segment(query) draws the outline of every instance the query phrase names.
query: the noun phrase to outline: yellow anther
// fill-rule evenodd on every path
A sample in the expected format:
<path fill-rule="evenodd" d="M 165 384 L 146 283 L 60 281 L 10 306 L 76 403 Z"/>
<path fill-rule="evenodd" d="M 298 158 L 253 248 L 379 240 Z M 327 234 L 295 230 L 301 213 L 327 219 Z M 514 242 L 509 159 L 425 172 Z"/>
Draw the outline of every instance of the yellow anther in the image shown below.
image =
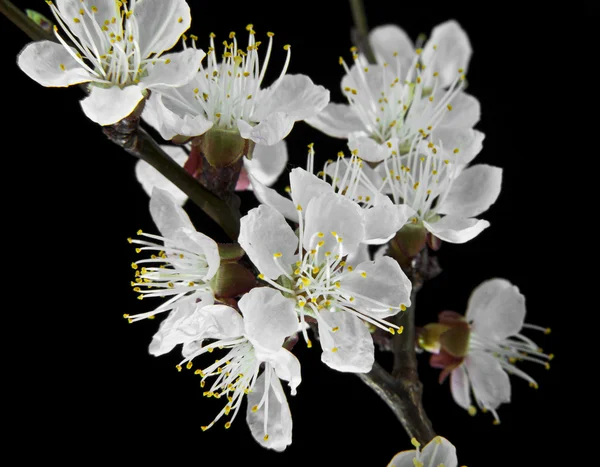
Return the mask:
<path fill-rule="evenodd" d="M 416 182 L 413 186 L 414 189 L 417 190 L 420 184 L 420 182 Z"/>
<path fill-rule="evenodd" d="M 457 154 L 459 152 L 459 148 L 455 148 L 453 151 L 454 154 Z"/>
<path fill-rule="evenodd" d="M 500 421 L 496 419 L 493 421 L 494 426 L 495 425 L 499 425 L 500 423 Z"/>
<path fill-rule="evenodd" d="M 429 96 L 428 100 L 431 102 L 433 102 L 434 98 L 433 94 L 432 96 Z"/>
<path fill-rule="evenodd" d="M 349 272 L 353 271 L 353 267 L 349 265 L 348 264 L 347 268 Z"/>
<path fill-rule="evenodd" d="M 166 59 L 164 63 L 167 64 L 171 63 L 171 60 L 170 59 Z"/>
<path fill-rule="evenodd" d="M 535 389 L 538 389 L 539 388 L 538 384 L 534 382 L 530 382 L 529 385 L 531 387 Z"/>
<path fill-rule="evenodd" d="M 73 18 L 73 21 L 78 24 L 79 22 L 80 24 L 80 20 L 77 18 Z"/>
<path fill-rule="evenodd" d="M 283 49 L 287 51 L 289 50 L 291 46 L 289 44 L 285 44 L 287 45 L 284 45 Z"/>
<path fill-rule="evenodd" d="M 201 426 L 201 429 L 202 431 L 206 431 L 208 428 L 208 426 Z"/>
<path fill-rule="evenodd" d="M 249 24 L 246 26 L 246 30 L 248 31 L 251 31 L 253 28 L 253 24 Z"/>
<path fill-rule="evenodd" d="M 421 78 L 419 77 L 417 77 L 416 81 L 417 83 L 421 83 Z"/>
<path fill-rule="evenodd" d="M 434 72 L 433 75 L 433 77 L 438 77 L 439 75 L 439 73 L 438 72 Z"/>
<path fill-rule="evenodd" d="M 342 237 L 338 237 L 337 239 L 338 243 L 342 243 L 343 241 Z"/>
<path fill-rule="evenodd" d="M 320 270 L 321 269 L 317 266 L 313 267 L 313 271 L 312 269 L 313 274 L 317 274 Z"/>
<path fill-rule="evenodd" d="M 393 336 L 396 332 L 394 328 L 390 327 L 389 326 L 388 330 Z"/>
<path fill-rule="evenodd" d="M 63 72 L 64 70 L 65 72 L 66 68 L 64 64 L 60 64 L 60 67 Z"/>
<path fill-rule="evenodd" d="M 448 104 L 447 107 L 447 108 L 450 112 L 453 108 L 452 105 Z"/>
<path fill-rule="evenodd" d="M 306 343 L 307 343 L 307 348 L 312 348 L 312 342 L 309 338 Z"/>
<path fill-rule="evenodd" d="M 341 284 L 338 280 L 336 283 L 335 281 L 335 285 L 337 288 L 341 287 Z"/>
<path fill-rule="evenodd" d="M 181 17 L 180 17 L 177 19 L 178 23 L 182 23 L 183 22 L 183 18 Z"/>
<path fill-rule="evenodd" d="M 407 307 L 403 304 L 400 304 L 400 307 L 401 311 L 406 311 Z"/>
<path fill-rule="evenodd" d="M 417 55 L 420 55 L 422 53 L 422 49 L 421 48 L 417 48 L 419 49 L 415 49 L 417 50 L 415 51 Z"/>
<path fill-rule="evenodd" d="M 302 211 L 302 208 L 300 204 L 298 204 L 296 208 L 298 212 L 299 211 Z"/>
<path fill-rule="evenodd" d="M 324 246 L 324 241 L 319 241 L 318 244 L 319 248 L 320 247 Z"/>
<path fill-rule="evenodd" d="M 551 353 L 551 354 L 548 355 L 548 358 L 550 361 L 554 359 L 555 355 Z"/>
<path fill-rule="evenodd" d="M 272 255 L 276 258 L 278 258 L 282 257 L 282 253 L 281 252 L 277 252 Z"/>
<path fill-rule="evenodd" d="M 447 159 L 446 159 L 443 161 L 446 165 L 449 164 L 449 160 Z"/>
<path fill-rule="evenodd" d="M 257 412 L 259 408 L 258 405 L 254 405 L 251 410 L 253 411 L 251 412 Z"/>
<path fill-rule="evenodd" d="M 183 370 L 182 369 L 181 365 L 177 364 L 179 365 L 176 365 L 176 368 L 179 372 Z"/>
<path fill-rule="evenodd" d="M 366 272 L 362 272 L 361 275 L 364 279 L 365 278 L 367 277 L 367 273 Z"/>
<path fill-rule="evenodd" d="M 338 349 L 337 347 L 333 347 L 331 350 L 331 352 L 335 353 L 336 351 L 337 353 Z"/>
<path fill-rule="evenodd" d="M 137 269 L 138 269 L 138 265 L 134 262 L 133 263 L 132 261 L 131 266 L 134 270 Z"/>
<path fill-rule="evenodd" d="M 297 268 L 294 270 L 294 274 L 296 275 L 300 275 L 301 271 L 299 268 Z"/>
<path fill-rule="evenodd" d="M 411 443 L 414 447 L 419 448 L 421 445 L 416 438 L 412 437 L 414 438 L 411 438 Z"/>
<path fill-rule="evenodd" d="M 307 286 L 311 283 L 310 279 L 309 279 L 305 277 L 301 277 L 301 280 L 303 284 Z"/>
<path fill-rule="evenodd" d="M 550 369 L 550 365 L 547 361 L 545 364 L 545 368 L 548 370 Z"/>
<path fill-rule="evenodd" d="M 265 440 L 263 441 L 268 441 L 269 437 L 268 433 L 267 435 L 266 433 L 263 439 Z"/>
<path fill-rule="evenodd" d="M 286 186 L 284 190 L 285 192 L 290 193 L 291 193 L 291 188 L 290 186 Z"/>
<path fill-rule="evenodd" d="M 323 238 L 324 237 L 324 233 L 322 232 L 318 232 L 317 235 L 319 238 Z"/>
<path fill-rule="evenodd" d="M 468 411 L 469 415 L 474 416 L 477 412 L 476 408 L 474 406 L 470 406 L 468 409 Z"/>
<path fill-rule="evenodd" d="M 547 335 L 551 333 L 551 328 L 546 328 L 544 331 L 545 334 Z"/>
<path fill-rule="evenodd" d="M 333 327 L 332 330 L 331 328 L 332 332 L 337 332 L 339 329 L 339 327 L 335 326 L 337 327 Z"/>

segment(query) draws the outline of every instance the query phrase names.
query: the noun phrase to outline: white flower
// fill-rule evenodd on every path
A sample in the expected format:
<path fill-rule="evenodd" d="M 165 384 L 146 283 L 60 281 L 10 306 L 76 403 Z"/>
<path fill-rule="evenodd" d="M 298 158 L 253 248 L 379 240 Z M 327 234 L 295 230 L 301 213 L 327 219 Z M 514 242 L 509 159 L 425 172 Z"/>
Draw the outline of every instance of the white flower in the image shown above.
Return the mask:
<path fill-rule="evenodd" d="M 390 24 L 377 27 L 371 30 L 369 34 L 369 41 L 378 62 L 392 64 L 397 63 L 401 73 L 406 75 L 411 65 L 420 55 L 425 66 L 435 67 L 439 74 L 440 86 L 445 87 L 452 85 L 457 70 L 461 69 L 466 72 L 472 52 L 470 42 L 465 32 L 455 20 L 450 20 L 435 26 L 430 37 L 423 45 L 419 39 L 415 45 L 405 32 L 396 25 Z"/>
<path fill-rule="evenodd" d="M 272 145 L 282 140 L 291 130 L 295 121 L 306 119 L 321 111 L 329 100 L 329 91 L 314 84 L 306 75 L 286 75 L 291 53 L 290 46 L 286 44 L 287 58 L 279 78 L 269 88 L 261 89 L 271 54 L 273 33 L 268 33 L 269 39 L 266 55 L 261 65 L 258 53 L 260 42 L 256 41 L 252 25 L 248 25 L 249 39 L 247 48 L 239 47 L 234 32 L 229 35 L 231 42 L 227 43 L 220 63 L 214 43 L 215 34 L 211 34 L 207 57 L 193 80 L 180 88 L 164 90 L 151 96 L 144 111 L 144 116 L 166 140 L 176 136 L 195 137 L 203 134 L 213 127 L 239 133 L 242 138 L 251 140 L 257 144 Z M 194 49 L 197 37 L 192 36 Z"/>
<path fill-rule="evenodd" d="M 437 436 L 425 446 L 422 451 L 419 449 L 421 445 L 414 437 L 410 442 L 415 446 L 416 450 L 409 450 L 400 452 L 394 456 L 387 467 L 457 467 L 458 462 L 455 448 L 447 439 Z"/>
<path fill-rule="evenodd" d="M 48 40 L 28 44 L 18 57 L 18 64 L 25 73 L 43 86 L 62 87 L 89 82 L 90 95 L 81 102 L 84 113 L 92 120 L 102 125 L 113 124 L 128 116 L 147 95 L 146 89 L 154 90 L 163 87 L 178 87 L 189 81 L 196 73 L 200 62 L 205 54 L 200 50 L 192 50 L 164 55 L 163 52 L 173 47 L 191 22 L 190 10 L 185 0 L 130 0 L 129 8 L 125 2 L 111 0 L 57 0 L 57 5 L 48 2 L 67 39 L 61 38 L 55 25 L 54 32 L 60 44 Z"/>
<path fill-rule="evenodd" d="M 137 245 L 136 252 L 148 251 L 155 252 L 151 257 L 134 262 L 132 266 L 136 271 L 136 278 L 132 285 L 135 291 L 139 293 L 138 299 L 146 299 L 152 297 L 170 297 L 166 301 L 152 311 L 133 315 L 123 315 L 131 322 L 154 317 L 157 313 L 171 312 L 163 322 L 150 347 L 150 352 L 156 355 L 168 352 L 179 342 L 170 335 L 171 329 L 175 329 L 200 307 L 214 304 L 214 296 L 210 281 L 216 273 L 220 265 L 219 249 L 215 241 L 203 234 L 196 231 L 186 213 L 169 193 L 159 188 L 154 188 L 150 202 L 150 213 L 162 236 L 145 233 L 140 230 L 137 234 L 143 238 L 128 239 L 130 243 Z"/>
<path fill-rule="evenodd" d="M 520 333 L 522 327 L 549 332 L 549 330 L 535 325 L 524 324 L 525 311 L 525 298 L 514 285 L 504 279 L 495 278 L 484 282 L 474 289 L 470 297 L 465 318 L 452 312 L 444 312 L 440 314 L 440 323 L 433 326 L 442 331 L 438 339 L 440 343 L 437 355 L 432 355 L 431 364 L 436 367 L 445 369 L 440 378 L 442 381 L 449 372 L 451 391 L 455 402 L 473 415 L 477 411 L 471 402 L 471 391 L 477 404 L 483 411 L 490 410 L 494 416 L 496 424 L 500 422 L 496 410 L 500 404 L 511 402 L 511 388 L 508 374 L 514 374 L 528 381 L 532 387 L 537 387 L 535 380 L 513 364 L 518 360 L 530 361 L 544 365 L 549 369 L 549 362 L 554 356 L 544 354 L 533 341 Z"/>
<path fill-rule="evenodd" d="M 457 143 L 466 139 L 483 140 L 483 135 L 471 129 L 479 119 L 480 110 L 477 100 L 463 92 L 465 67 L 470 55 L 470 46 L 465 34 L 456 23 L 451 22 L 437 27 L 424 50 L 419 49 L 415 51 L 405 33 L 397 27 L 387 26 L 374 29 L 371 38 L 376 55 L 380 60 L 378 64 L 368 64 L 364 58 L 354 51 L 353 56 L 355 63 L 350 69 L 341 57 L 346 74 L 342 80 L 342 90 L 349 101 L 349 105 L 331 103 L 318 115 L 306 121 L 332 137 L 347 138 L 350 149 L 356 150 L 362 159 L 372 162 L 380 161 L 394 154 L 404 154 L 408 152 L 417 138 L 429 138 L 435 144 L 455 148 Z M 434 46 L 437 40 L 439 47 Z"/>
<path fill-rule="evenodd" d="M 258 180 L 263 184 L 269 186 L 273 184 L 284 170 L 288 160 L 288 155 L 285 140 L 271 146 L 256 145 L 251 160 L 243 157 L 243 166 L 236 187 L 236 191 L 251 190 L 249 175 Z M 150 196 L 154 187 L 168 191 L 174 198 L 179 205 L 183 205 L 187 200 L 187 195 L 178 188 L 170 181 L 145 161 L 140 160 L 136 163 L 135 170 L 136 178 L 146 193 Z M 185 167 L 188 160 L 188 152 L 181 147 L 170 145 L 161 145 L 162 149 L 180 166 Z"/>
<path fill-rule="evenodd" d="M 204 389 L 209 378 L 215 378 L 203 394 L 208 397 L 226 398 L 226 404 L 210 424 L 201 427 L 203 431 L 208 429 L 224 416 L 231 415 L 231 419 L 224 424 L 228 429 L 240 410 L 244 394 L 248 394 L 247 421 L 253 436 L 262 446 L 282 452 L 292 441 L 292 417 L 279 379 L 288 381 L 293 396 L 301 381 L 300 364 L 296 357 L 282 346 L 286 337 L 295 333 L 299 326 L 293 303 L 271 288 L 261 287 L 253 289 L 239 300 L 238 305 L 243 317 L 233 308 L 223 305 L 211 305 L 199 308 L 179 328 L 170 331 L 169 340 L 179 339 L 183 346 L 184 359 L 177 367 L 180 371 L 184 367 L 192 369 L 192 360 L 200 355 L 224 348 L 228 353 L 207 367 L 194 371 L 202 378 L 200 384 Z M 208 344 L 203 343 L 204 339 L 216 339 Z M 186 339 L 181 339 L 183 329 Z M 264 369 L 260 374 L 261 365 Z"/>
<path fill-rule="evenodd" d="M 478 151 L 469 153 L 469 158 L 460 158 L 460 151 L 445 158 L 433 144 L 421 141 L 404 156 L 394 156 L 383 161 L 375 170 L 376 176 L 369 174 L 366 178 L 377 179 L 382 192 L 391 195 L 395 204 L 404 203 L 411 207 L 415 212 L 412 222 L 422 224 L 432 234 L 445 241 L 453 243 L 463 243 L 473 238 L 490 225 L 488 221 L 475 218 L 488 209 L 496 200 L 500 193 L 502 177 L 502 169 L 488 165 L 480 164 L 465 168 L 465 164 L 471 161 Z M 366 166 L 363 170 L 370 171 Z"/>
<path fill-rule="evenodd" d="M 353 372 L 369 372 L 374 360 L 372 338 L 362 320 L 394 333 L 397 328 L 384 320 L 410 305 L 411 283 L 394 260 L 384 257 L 376 261 L 364 261 L 354 267 L 347 265 L 343 258 L 356 251 L 366 235 L 361 210 L 357 204 L 336 193 L 329 192 L 312 198 L 305 209 L 305 215 L 298 216 L 298 235 L 290 228 L 282 214 L 266 204 L 250 211 L 241 220 L 239 243 L 260 272 L 259 278 L 281 291 L 290 301 L 299 315 L 305 340 L 311 346 L 306 331 L 306 316 L 313 318 L 318 325 L 323 361 L 335 370 Z"/>
<path fill-rule="evenodd" d="M 290 186 L 288 190 L 291 200 L 280 195 L 274 190 L 266 187 L 258 177 L 251 173 L 249 178 L 252 182 L 256 196 L 261 202 L 277 209 L 289 220 L 298 223 L 300 215 L 304 215 L 305 211 L 297 209 L 298 205 L 305 208 L 313 197 L 326 193 L 337 193 L 356 203 L 362 208 L 360 212 L 365 230 L 365 235 L 362 242 L 368 244 L 383 244 L 390 240 L 402 227 L 414 213 L 413 209 L 406 205 L 400 204 L 395 205 L 388 197 L 379 193 L 379 185 L 367 178 L 372 171 L 368 172 L 368 168 L 363 171 L 363 163 L 358 157 L 353 155 L 349 160 L 344 158 L 343 151 L 338 154 L 339 162 L 330 161 L 320 173 L 322 179 L 313 175 L 314 159 L 314 151 L 311 143 L 308 157 L 307 170 L 296 168 L 290 172 Z M 333 179 L 333 185 L 326 181 L 326 173 Z"/>

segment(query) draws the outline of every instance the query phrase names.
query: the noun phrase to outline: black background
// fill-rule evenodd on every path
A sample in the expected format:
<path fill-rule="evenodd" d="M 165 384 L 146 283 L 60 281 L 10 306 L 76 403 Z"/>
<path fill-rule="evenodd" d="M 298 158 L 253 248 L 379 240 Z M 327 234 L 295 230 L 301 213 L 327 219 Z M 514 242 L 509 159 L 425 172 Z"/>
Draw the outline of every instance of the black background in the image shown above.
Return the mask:
<path fill-rule="evenodd" d="M 203 434 L 200 429 L 221 409 L 220 401 L 202 398 L 196 376 L 174 370 L 180 359 L 176 352 L 155 359 L 146 349 L 159 323 L 149 320 L 129 326 L 121 314 L 146 311 L 150 303 L 137 301 L 129 286 L 135 252 L 125 239 L 139 230 L 155 231 L 147 209 L 148 199 L 134 179 L 134 158 L 106 140 L 98 126 L 85 118 L 78 104 L 80 89 L 45 89 L 25 76 L 15 65 L 15 56 L 29 40 L 4 18 L 0 18 L 0 38 L 2 42 L 4 215 L 5 247 L 4 362 L 8 393 L 6 419 L 23 459 L 66 460 L 146 463 L 152 465 L 167 460 L 170 465 L 351 465 L 384 466 L 397 451 L 412 448 L 402 429 L 383 402 L 353 375 L 337 373 L 320 363 L 320 349 L 298 345 L 294 351 L 302 363 L 303 381 L 296 397 L 288 397 L 294 421 L 293 444 L 282 454 L 264 450 L 252 439 L 242 413 L 229 431 L 218 426 Z M 456 18 L 469 35 L 474 51 L 468 73 L 469 91 L 482 102 L 482 118 L 477 127 L 486 134 L 484 149 L 475 161 L 504 167 L 503 189 L 497 203 L 483 216 L 492 226 L 466 245 L 445 244 L 438 255 L 445 272 L 425 286 L 418 298 L 417 324 L 433 321 L 440 310 L 449 309 L 463 313 L 471 290 L 488 277 L 505 277 L 518 286 L 527 298 L 528 322 L 552 327 L 552 334 L 528 333 L 545 351 L 557 354 L 550 371 L 533 364 L 521 366 L 541 384 L 537 391 L 513 376 L 513 402 L 498 409 L 502 424 L 493 427 L 491 414 L 472 417 L 453 403 L 448 384 L 437 385 L 438 370 L 429 369 L 425 355 L 420 360 L 420 374 L 425 386 L 424 403 L 437 433 L 448 438 L 458 449 L 460 466 L 554 465 L 573 450 L 577 432 L 565 417 L 582 409 L 567 391 L 578 384 L 577 361 L 568 357 L 569 349 L 587 333 L 583 326 L 570 330 L 571 316 L 580 306 L 570 293 L 578 274 L 573 262 L 585 233 L 570 239 L 576 220 L 570 206 L 577 204 L 582 190 L 569 152 L 584 134 L 594 139 L 594 131 L 570 106 L 586 99 L 585 85 L 597 79 L 584 68 L 590 56 L 590 23 L 598 11 L 582 2 L 570 2 L 553 11 L 519 2 L 451 3 L 366 1 L 370 26 L 393 22 L 404 28 L 413 39 L 446 19 Z M 291 73 L 304 73 L 330 90 L 333 102 L 341 102 L 339 55 L 349 60 L 351 15 L 346 1 L 212 2 L 189 0 L 193 13 L 192 31 L 205 48 L 211 30 L 221 41 L 234 29 L 242 41 L 247 23 L 253 22 L 258 38 L 275 31 L 275 47 L 267 77 L 278 76 L 285 56 L 282 45 L 292 44 Z M 287 139 L 290 156 L 289 168 L 305 165 L 306 144 L 314 142 L 320 164 L 346 147 L 343 141 L 332 139 L 299 122 Z M 226 238 L 192 203 L 185 205 L 197 228 L 221 241 Z M 31 0 L 16 3 L 50 15 L 46 3 Z M 245 210 L 257 205 L 251 193 L 241 194 Z M 277 185 L 281 189 L 288 183 L 285 174 Z M 388 365 L 389 355 L 378 355 Z"/>

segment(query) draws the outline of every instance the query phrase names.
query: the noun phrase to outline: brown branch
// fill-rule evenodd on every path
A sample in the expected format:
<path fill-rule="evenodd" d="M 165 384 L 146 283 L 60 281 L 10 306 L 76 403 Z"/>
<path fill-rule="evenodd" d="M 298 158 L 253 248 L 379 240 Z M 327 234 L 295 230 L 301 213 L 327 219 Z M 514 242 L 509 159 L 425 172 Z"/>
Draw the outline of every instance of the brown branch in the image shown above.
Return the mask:
<path fill-rule="evenodd" d="M 363 0 L 349 0 L 355 26 L 351 32 L 351 39 L 354 44 L 365 56 L 368 62 L 374 64 L 376 61 L 374 54 L 369 41 L 368 34 L 369 30 L 367 22 Z"/>

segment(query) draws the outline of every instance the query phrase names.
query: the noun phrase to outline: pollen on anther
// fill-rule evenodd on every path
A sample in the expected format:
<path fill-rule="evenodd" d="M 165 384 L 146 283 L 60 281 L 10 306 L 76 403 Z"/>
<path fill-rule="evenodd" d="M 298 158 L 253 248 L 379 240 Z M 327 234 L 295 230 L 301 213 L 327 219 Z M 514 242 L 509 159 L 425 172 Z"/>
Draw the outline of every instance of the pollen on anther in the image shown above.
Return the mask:
<path fill-rule="evenodd" d="M 367 277 L 367 273 L 366 272 L 362 272 L 361 275 L 364 279 L 365 278 Z"/>
<path fill-rule="evenodd" d="M 182 369 L 181 365 L 176 365 L 176 368 L 179 372 L 183 370 Z"/>
<path fill-rule="evenodd" d="M 338 349 L 337 347 L 333 347 L 331 350 L 331 352 L 335 353 L 339 350 Z"/>
<path fill-rule="evenodd" d="M 475 415 L 477 411 L 475 407 L 474 406 L 470 406 L 468 409 L 468 411 L 469 415 L 473 416 Z"/>
<path fill-rule="evenodd" d="M 406 311 L 407 307 L 403 304 L 400 304 L 400 307 L 401 311 Z"/>
<path fill-rule="evenodd" d="M 277 252 L 273 254 L 274 258 L 278 258 L 282 257 L 282 253 L 281 252 Z"/>

